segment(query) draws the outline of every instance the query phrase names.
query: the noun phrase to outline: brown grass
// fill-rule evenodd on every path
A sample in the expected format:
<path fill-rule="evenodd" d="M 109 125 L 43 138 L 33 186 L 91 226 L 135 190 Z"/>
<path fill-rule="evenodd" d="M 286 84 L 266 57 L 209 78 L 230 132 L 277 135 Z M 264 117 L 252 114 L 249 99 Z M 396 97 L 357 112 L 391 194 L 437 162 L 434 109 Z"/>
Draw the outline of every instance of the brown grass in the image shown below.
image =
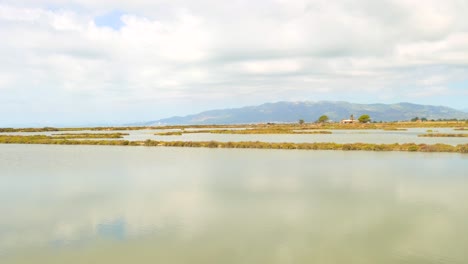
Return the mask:
<path fill-rule="evenodd" d="M 455 146 L 443 144 L 435 144 L 431 145 L 410 143 L 406 144 L 377 144 L 355 143 L 346 144 L 332 143 L 294 143 L 286 142 L 280 143 L 258 142 L 228 142 L 206 141 L 202 142 L 184 141 L 157 141 L 153 140 L 139 141 L 115 140 L 81 140 L 59 139 L 49 136 L 40 135 L 38 136 L 14 136 L 0 135 L 0 144 L 47 144 L 70 145 L 109 145 L 132 146 L 155 146 L 178 147 L 193 147 L 216 148 L 244 148 L 267 149 L 291 149 L 314 150 L 333 150 L 356 151 L 398 151 L 421 152 L 447 152 L 468 153 L 468 144 L 462 144 Z"/>

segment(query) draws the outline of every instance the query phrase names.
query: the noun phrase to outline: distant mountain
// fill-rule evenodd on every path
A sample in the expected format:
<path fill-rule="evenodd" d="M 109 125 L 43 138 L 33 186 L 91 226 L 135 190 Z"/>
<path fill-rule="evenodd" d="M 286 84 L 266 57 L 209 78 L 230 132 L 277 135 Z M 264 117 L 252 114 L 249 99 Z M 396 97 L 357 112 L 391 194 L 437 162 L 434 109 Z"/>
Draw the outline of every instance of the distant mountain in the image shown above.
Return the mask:
<path fill-rule="evenodd" d="M 356 118 L 363 114 L 367 114 L 371 116 L 372 120 L 379 121 L 386 121 L 409 120 L 415 117 L 424 117 L 428 119 L 452 119 L 450 118 L 464 119 L 468 119 L 468 113 L 442 106 L 422 105 L 408 103 L 386 104 L 357 104 L 339 101 L 324 101 L 312 102 L 306 101 L 304 102 L 285 102 L 267 103 L 257 106 L 250 106 L 239 108 L 212 110 L 186 116 L 179 116 L 153 121 L 141 123 L 140 125 L 162 125 L 185 124 L 230 124 L 253 123 L 278 122 L 296 122 L 300 119 L 304 119 L 307 122 L 312 122 L 318 119 L 318 117 L 325 114 L 333 121 L 337 121 L 348 118 L 352 113 Z"/>

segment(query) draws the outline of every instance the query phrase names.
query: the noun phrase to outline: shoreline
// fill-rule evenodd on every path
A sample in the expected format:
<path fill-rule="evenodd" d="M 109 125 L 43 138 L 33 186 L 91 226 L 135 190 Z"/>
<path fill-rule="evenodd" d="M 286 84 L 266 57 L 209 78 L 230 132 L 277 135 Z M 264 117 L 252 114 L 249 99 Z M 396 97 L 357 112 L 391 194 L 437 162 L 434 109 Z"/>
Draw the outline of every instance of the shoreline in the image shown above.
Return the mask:
<path fill-rule="evenodd" d="M 309 130 L 326 130 L 369 129 L 374 130 L 403 131 L 408 128 L 452 128 L 455 130 L 468 130 L 468 121 L 435 121 L 413 122 L 408 121 L 394 122 L 370 123 L 357 123 L 353 124 L 331 123 L 306 123 L 302 124 L 294 123 L 267 123 L 245 124 L 229 124 L 217 125 L 213 124 L 199 125 L 171 125 L 149 126 L 129 126 L 75 127 L 56 127 L 4 128 L 0 128 L 0 133 L 11 132 L 56 132 L 79 131 L 111 131 L 154 130 L 177 129 L 181 130 L 188 129 L 210 129 L 214 128 L 218 129 L 247 128 L 273 130 Z"/>
<path fill-rule="evenodd" d="M 117 140 L 79 140 L 59 139 L 46 136 L 10 136 L 0 135 L 0 144 L 32 144 L 55 145 L 95 145 L 118 146 L 135 146 L 158 147 L 181 147 L 204 148 L 232 148 L 255 149 L 292 149 L 315 150 L 332 150 L 355 151 L 392 151 L 415 152 L 437 152 L 460 153 L 468 153 L 468 144 L 460 144 L 455 146 L 444 144 L 425 144 L 407 143 L 401 144 L 397 143 L 391 144 L 344 143 L 293 143 L 289 142 L 275 143 L 255 141 L 231 142 L 207 141 L 163 141 L 151 140 L 139 141 Z"/>

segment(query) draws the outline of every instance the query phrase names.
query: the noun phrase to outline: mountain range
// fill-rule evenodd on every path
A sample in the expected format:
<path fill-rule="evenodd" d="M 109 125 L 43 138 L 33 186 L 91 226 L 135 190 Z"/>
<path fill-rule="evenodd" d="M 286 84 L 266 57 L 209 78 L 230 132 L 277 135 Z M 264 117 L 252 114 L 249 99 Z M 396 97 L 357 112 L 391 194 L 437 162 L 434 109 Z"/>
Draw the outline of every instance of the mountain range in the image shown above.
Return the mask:
<path fill-rule="evenodd" d="M 368 114 L 373 121 L 392 121 L 409 120 L 415 117 L 424 117 L 428 119 L 468 119 L 468 113 L 466 112 L 443 106 L 423 105 L 408 103 L 384 104 L 359 104 L 340 101 L 323 101 L 313 102 L 309 101 L 293 102 L 281 101 L 283 102 L 267 103 L 256 106 L 248 106 L 239 108 L 221 109 L 206 111 L 200 113 L 184 116 L 178 116 L 152 121 L 140 123 L 139 125 L 166 125 L 185 124 L 189 125 L 200 124 L 238 124 L 274 122 L 296 122 L 300 119 L 310 122 L 316 121 L 321 115 L 327 115 L 330 120 L 337 121 L 349 118 L 351 114 L 356 118 L 363 114 Z"/>

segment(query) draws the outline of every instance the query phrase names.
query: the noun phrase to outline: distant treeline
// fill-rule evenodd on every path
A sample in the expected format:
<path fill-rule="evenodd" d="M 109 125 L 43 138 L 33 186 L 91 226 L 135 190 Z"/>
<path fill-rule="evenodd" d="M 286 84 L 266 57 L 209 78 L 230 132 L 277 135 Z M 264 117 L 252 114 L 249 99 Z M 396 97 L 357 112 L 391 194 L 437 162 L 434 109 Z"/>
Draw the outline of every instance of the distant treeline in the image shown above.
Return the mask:
<path fill-rule="evenodd" d="M 458 133 L 454 134 L 442 133 L 429 133 L 427 134 L 422 134 L 417 136 L 422 137 L 468 137 L 468 134 L 464 133 L 466 134 Z"/>
<path fill-rule="evenodd" d="M 270 128 L 257 128 L 237 129 L 233 129 L 211 130 L 186 130 L 174 131 L 157 133 L 154 135 L 165 136 L 180 135 L 184 134 L 197 133 L 225 134 L 332 134 L 332 131 L 295 131 L 301 129 L 287 128 Z"/>
<path fill-rule="evenodd" d="M 0 133 L 2 132 L 6 133 L 7 132 L 11 133 L 12 132 L 47 132 L 70 131 L 121 131 L 130 130 L 128 131 L 137 130 L 149 130 L 172 129 L 197 128 L 232 128 L 241 126 L 245 128 L 245 125 L 185 125 L 178 125 L 174 126 L 132 126 L 110 127 L 80 127 L 58 128 L 53 127 L 31 128 L 0 128 Z"/>
<path fill-rule="evenodd" d="M 82 139 L 91 138 L 123 138 L 123 136 L 130 135 L 127 133 L 63 133 L 59 134 L 52 134 L 52 138 L 72 139 L 79 139 L 84 138 Z"/>
<path fill-rule="evenodd" d="M 418 118 L 420 117 L 415 117 L 411 119 L 408 121 L 415 122 L 419 121 L 426 122 L 430 121 L 433 122 L 439 122 L 444 121 L 442 122 L 453 121 L 462 121 L 468 122 L 468 120 L 466 119 L 460 119 L 454 118 L 448 119 L 444 119 L 438 118 L 440 119 L 429 119 L 424 117 Z"/>
<path fill-rule="evenodd" d="M 417 144 L 413 143 L 401 144 L 377 144 L 355 143 L 344 144 L 336 143 L 285 143 L 253 142 L 228 142 L 206 141 L 201 142 L 187 141 L 159 141 L 151 140 L 139 141 L 117 140 L 81 140 L 59 139 L 49 136 L 40 135 L 38 136 L 16 136 L 0 135 L 0 144 L 46 144 L 69 145 L 108 145 L 131 146 L 147 146 L 170 147 L 193 147 L 216 148 L 242 148 L 265 149 L 289 149 L 312 150 L 343 150 L 348 151 L 353 150 L 358 151 L 399 151 L 422 152 L 447 152 L 468 153 L 468 144 L 462 144 L 455 146 L 444 144 Z"/>
<path fill-rule="evenodd" d="M 124 138 L 122 137 L 130 134 L 126 133 L 75 133 L 63 133 L 59 134 L 52 134 L 51 136 L 41 135 L 27 136 L 5 135 L 0 135 L 0 137 L 10 137 L 14 138 L 17 137 L 21 138 L 42 139 L 107 139 L 111 139 Z"/>
<path fill-rule="evenodd" d="M 58 128 L 48 127 L 45 127 L 41 128 L 0 128 L 0 132 L 52 132 L 59 131 L 59 129 Z"/>
<path fill-rule="evenodd" d="M 462 120 L 463 121 L 447 120 L 446 121 L 404 122 L 361 123 L 346 124 L 336 123 L 305 123 L 301 124 L 295 123 L 271 123 L 249 124 L 223 125 L 182 125 L 160 126 L 145 126 L 109 127 L 98 127 L 64 128 L 45 127 L 41 128 L 0 128 L 0 132 L 45 132 L 68 131 L 81 131 L 85 130 L 96 131 L 109 131 L 142 130 L 153 130 L 176 129 L 205 129 L 210 130 L 214 128 L 222 129 L 239 128 L 261 129 L 268 128 L 272 129 L 295 130 L 320 129 L 387 129 L 385 130 L 403 128 L 453 128 L 462 130 L 468 126 L 468 121 Z"/>

